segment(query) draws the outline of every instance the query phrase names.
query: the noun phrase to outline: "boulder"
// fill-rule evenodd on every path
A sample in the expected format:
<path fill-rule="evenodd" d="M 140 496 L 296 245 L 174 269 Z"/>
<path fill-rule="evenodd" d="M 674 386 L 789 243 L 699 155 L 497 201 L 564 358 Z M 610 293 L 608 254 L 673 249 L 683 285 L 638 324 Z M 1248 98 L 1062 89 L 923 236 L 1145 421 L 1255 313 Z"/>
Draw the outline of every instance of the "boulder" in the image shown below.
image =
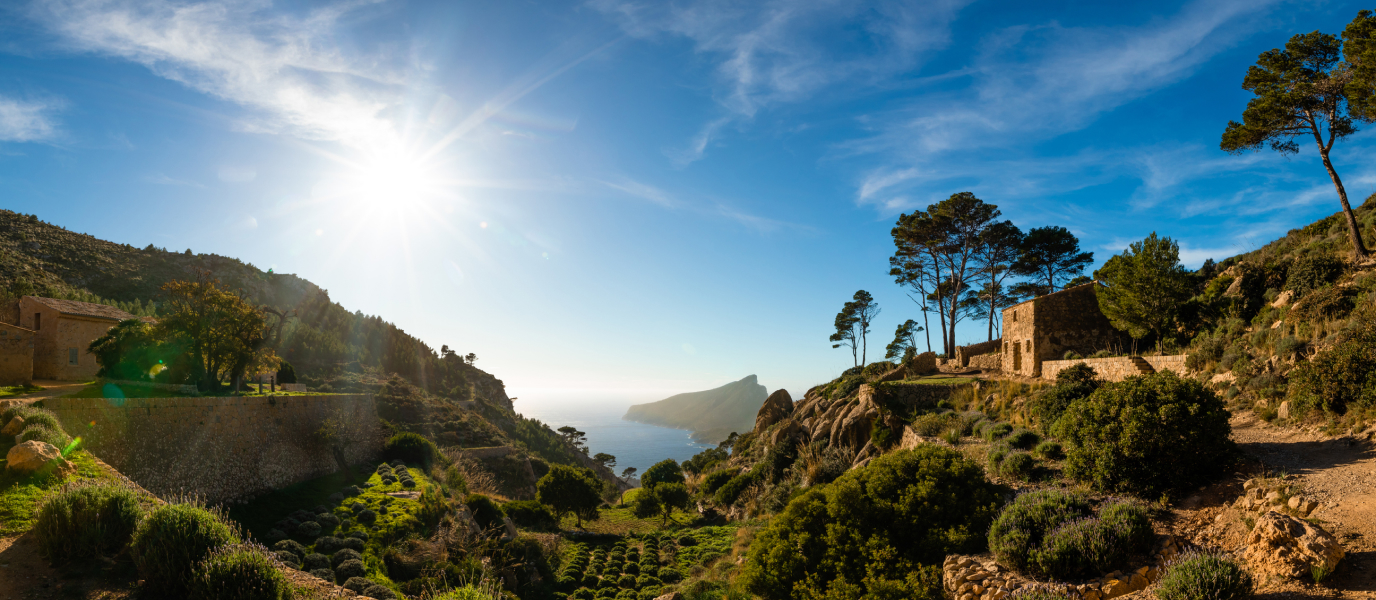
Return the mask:
<path fill-rule="evenodd" d="M 770 440 L 770 445 L 775 446 L 782 444 L 791 446 L 800 440 L 808 437 L 808 433 L 805 427 L 800 423 L 793 419 L 786 419 L 779 424 L 775 429 Z"/>
<path fill-rule="evenodd" d="M 36 440 L 30 440 L 12 447 L 7 454 L 7 469 L 22 474 L 28 474 L 53 469 L 65 475 L 76 471 L 74 465 L 62 457 L 60 450 L 48 443 Z"/>
<path fill-rule="evenodd" d="M 1296 579 L 1311 575 L 1314 569 L 1318 568 L 1331 573 L 1344 556 L 1344 551 L 1336 538 L 1318 526 L 1275 511 L 1270 511 L 1259 517 L 1247 540 L 1248 546 L 1243 556 L 1244 560 L 1250 564 L 1253 572 L 1264 577 L 1271 576 L 1288 579 Z"/>
<path fill-rule="evenodd" d="M 832 446 L 849 448 L 858 451 L 869 441 L 873 424 L 873 418 L 868 413 L 855 416 L 849 416 L 832 430 L 830 442 Z"/>
<path fill-rule="evenodd" d="M 8 436 L 15 436 L 23 431 L 25 421 L 22 416 L 16 416 L 11 419 L 9 423 L 5 425 L 3 429 L 0 429 L 0 434 Z"/>
<path fill-rule="evenodd" d="M 792 399 L 786 389 L 779 389 L 769 395 L 757 414 L 755 432 L 762 432 L 774 424 L 792 415 L 794 407 Z"/>
<path fill-rule="evenodd" d="M 1272 307 L 1277 308 L 1282 308 L 1290 304 L 1294 296 L 1294 292 L 1291 290 L 1286 290 L 1281 292 L 1271 304 Z"/>
<path fill-rule="evenodd" d="M 1283 420 L 1288 420 L 1290 417 L 1290 404 L 1288 400 L 1281 402 L 1277 410 L 1277 417 Z"/>

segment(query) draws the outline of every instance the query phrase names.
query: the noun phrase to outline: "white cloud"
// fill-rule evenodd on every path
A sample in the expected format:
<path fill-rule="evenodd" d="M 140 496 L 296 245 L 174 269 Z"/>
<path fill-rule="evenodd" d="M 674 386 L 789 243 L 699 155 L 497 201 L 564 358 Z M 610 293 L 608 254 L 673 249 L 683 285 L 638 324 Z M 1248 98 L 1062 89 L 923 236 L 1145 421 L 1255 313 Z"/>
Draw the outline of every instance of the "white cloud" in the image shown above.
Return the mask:
<path fill-rule="evenodd" d="M 301 17 L 283 16 L 267 1 L 229 0 L 191 4 L 164 1 L 104 0 L 38 0 L 30 13 L 78 49 L 115 56 L 145 65 L 159 75 L 211 95 L 253 109 L 255 114 L 241 123 L 246 130 L 288 134 L 310 139 L 338 141 L 356 146 L 395 141 L 396 130 L 388 113 L 400 105 L 402 80 L 397 74 L 407 72 L 396 61 L 378 53 L 366 58 L 348 56 L 332 43 L 342 16 L 370 2 L 353 2 L 312 11 Z"/>
<path fill-rule="evenodd" d="M 62 107 L 62 102 L 51 100 L 24 100 L 0 96 L 0 141 L 29 142 L 50 140 L 57 136 L 58 130 L 52 114 Z"/>
<path fill-rule="evenodd" d="M 919 4 L 884 0 L 853 2 L 833 0 L 767 0 L 759 2 L 704 0 L 676 3 L 649 0 L 592 0 L 591 5 L 605 13 L 630 35 L 641 38 L 668 36 L 690 39 L 696 51 L 712 60 L 723 87 L 715 96 L 734 118 L 750 118 L 768 104 L 805 100 L 824 88 L 844 83 L 883 84 L 893 76 L 916 68 L 931 52 L 950 44 L 950 24 L 971 0 L 936 0 Z M 669 153 L 679 165 L 700 159 L 710 140 L 729 118 L 712 120 L 683 150 Z"/>
<path fill-rule="evenodd" d="M 231 183 L 245 183 L 254 181 L 257 177 L 257 171 L 250 167 L 226 165 L 220 167 L 217 174 L 220 181 Z"/>
<path fill-rule="evenodd" d="M 1199 66 L 1252 30 L 1258 13 L 1277 0 L 1194 2 L 1172 17 L 1136 27 L 1070 28 L 1055 23 L 1008 28 L 986 37 L 971 73 L 973 85 L 963 90 L 920 96 L 903 110 L 865 120 L 876 134 L 840 148 L 847 155 L 879 155 L 887 164 L 868 171 L 857 183 L 856 202 L 888 208 L 893 198 L 935 188 L 962 171 L 1004 193 L 1003 182 L 1023 183 L 1048 179 L 1030 172 L 1030 179 L 989 167 L 989 157 L 1012 156 L 1011 162 L 1021 162 L 1021 148 L 1087 127 L 1102 114 L 1189 77 Z M 1030 161 L 1091 182 L 1123 169 L 1086 151 L 1074 156 Z M 1146 205 L 1156 201 L 1150 190 L 1175 185 L 1185 176 L 1158 169 L 1148 159 L 1131 170 L 1147 184 L 1146 194 L 1136 200 Z M 1253 158 L 1214 159 L 1210 162 L 1222 168 L 1243 168 Z M 1069 170 L 1052 162 L 1076 162 L 1081 170 Z M 982 174 L 995 173 L 992 177 L 969 171 L 977 163 Z"/>

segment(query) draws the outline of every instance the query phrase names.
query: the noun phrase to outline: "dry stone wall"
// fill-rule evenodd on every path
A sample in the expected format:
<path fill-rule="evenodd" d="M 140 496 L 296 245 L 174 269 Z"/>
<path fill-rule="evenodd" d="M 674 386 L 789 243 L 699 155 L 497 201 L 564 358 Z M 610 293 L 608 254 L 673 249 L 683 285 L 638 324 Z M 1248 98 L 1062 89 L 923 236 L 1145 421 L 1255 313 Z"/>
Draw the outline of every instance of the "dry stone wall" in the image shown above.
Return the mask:
<path fill-rule="evenodd" d="M 1139 357 L 1121 357 L 1048 361 L 1042 362 L 1042 379 L 1054 381 L 1060 371 L 1076 364 L 1083 363 L 1093 368 L 1100 378 L 1112 382 L 1122 381 L 1128 377 L 1138 375 L 1169 370 L 1181 375 L 1186 375 L 1185 360 L 1187 355 L 1177 355 L 1173 356 Z"/>
<path fill-rule="evenodd" d="M 63 398 L 44 400 L 44 406 L 55 413 L 69 434 L 81 437 L 86 448 L 141 486 L 160 496 L 182 493 L 200 495 L 213 504 L 241 500 L 339 470 L 332 448 L 317 435 L 328 418 L 347 424 L 339 447 L 350 464 L 370 464 L 378 458 L 386 437 L 378 419 L 374 399 L 367 395 L 293 396 L 107 399 Z"/>
<path fill-rule="evenodd" d="M 958 346 L 955 353 L 955 359 L 958 364 L 962 366 L 973 366 L 971 363 L 972 358 L 993 353 L 996 355 L 1002 350 L 1002 338 L 990 341 L 962 346 Z"/>
<path fill-rule="evenodd" d="M 998 352 L 991 353 L 970 357 L 967 362 L 967 367 L 981 369 L 987 371 L 999 371 L 1002 367 L 1002 354 Z"/>

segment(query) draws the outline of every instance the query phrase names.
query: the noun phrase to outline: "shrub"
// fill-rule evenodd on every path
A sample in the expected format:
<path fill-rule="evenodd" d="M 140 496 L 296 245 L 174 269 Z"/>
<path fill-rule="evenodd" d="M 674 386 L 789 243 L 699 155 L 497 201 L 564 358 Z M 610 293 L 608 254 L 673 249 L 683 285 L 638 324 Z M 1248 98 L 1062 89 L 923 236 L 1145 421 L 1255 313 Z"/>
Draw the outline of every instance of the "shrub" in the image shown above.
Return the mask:
<path fill-rule="evenodd" d="M 321 532 L 322 528 L 320 524 L 314 521 L 305 521 L 296 527 L 296 535 L 308 539 L 315 539 Z"/>
<path fill-rule="evenodd" d="M 338 580 L 346 580 L 353 577 L 362 577 L 366 575 L 366 568 L 361 560 L 352 558 L 341 562 L 334 569 L 334 574 Z"/>
<path fill-rule="evenodd" d="M 1055 425 L 1057 436 L 1067 443 L 1066 474 L 1075 479 L 1092 483 L 1097 489 L 1149 493 L 1175 487 L 1184 488 L 1199 486 L 1232 466 L 1237 450 L 1230 438 L 1229 412 L 1215 393 L 1193 379 L 1184 379 L 1168 371 L 1104 385 L 1088 397 L 1072 403 Z"/>
<path fill-rule="evenodd" d="M 303 570 L 312 571 L 320 569 L 332 569 L 332 564 L 327 555 L 316 552 L 305 555 L 303 562 Z"/>
<path fill-rule="evenodd" d="M 792 597 L 796 586 L 807 588 L 806 594 L 819 597 L 833 593 L 857 596 L 872 592 L 894 597 L 936 597 L 940 595 L 940 564 L 947 553 L 977 552 L 984 542 L 984 533 L 1000 502 L 1001 488 L 985 480 L 981 467 L 949 448 L 925 445 L 911 450 L 901 450 L 874 459 L 867 467 L 850 471 L 831 484 L 810 487 L 787 505 L 754 539 L 740 580 L 750 592 L 771 599 Z M 884 548 L 884 553 L 871 553 L 869 548 Z"/>
<path fill-rule="evenodd" d="M 1168 565 L 1157 586 L 1157 597 L 1161 600 L 1193 600 L 1197 599 L 1220 600 L 1241 600 L 1251 597 L 1253 590 L 1253 582 L 1249 573 L 1231 560 L 1220 555 L 1195 552 L 1187 552 Z"/>
<path fill-rule="evenodd" d="M 115 553 L 130 541 L 142 513 L 137 492 L 129 486 L 103 483 L 66 485 L 41 505 L 34 528 L 41 553 L 56 565 L 75 559 L 86 559 Z"/>
<path fill-rule="evenodd" d="M 1008 454 L 999 465 L 999 474 L 1007 478 L 1022 481 L 1029 479 L 1034 471 L 1036 466 L 1033 458 L 1025 452 L 1014 451 Z"/>
<path fill-rule="evenodd" d="M 585 587 L 576 590 L 569 595 L 569 600 L 592 600 L 595 598 L 595 594 L 593 590 Z"/>
<path fill-rule="evenodd" d="M 993 446 L 988 449 L 986 457 L 990 467 L 996 470 L 1001 464 L 1008 454 L 1009 450 L 1005 445 L 1000 444 Z"/>
<path fill-rule="evenodd" d="M 359 522 L 367 524 L 371 524 L 375 522 L 377 518 L 377 513 L 370 509 L 366 509 L 356 515 Z"/>
<path fill-rule="evenodd" d="M 1039 584 L 1025 585 L 1007 596 L 1008 600 L 1077 600 L 1080 596 L 1077 594 L 1072 596 L 1064 587 L 1054 587 L 1047 585 Z"/>
<path fill-rule="evenodd" d="M 214 549 L 222 546 L 239 543 L 240 537 L 220 514 L 193 503 L 175 503 L 161 506 L 151 512 L 135 529 L 130 546 L 131 558 L 144 579 L 145 588 L 152 596 L 185 597 L 197 565 Z"/>
<path fill-rule="evenodd" d="M 60 451 L 65 449 L 67 445 L 71 442 L 71 438 L 64 433 L 61 429 L 55 429 L 43 424 L 26 424 L 24 429 L 16 438 L 16 444 L 18 444 L 33 440 L 45 442 L 54 446 Z"/>
<path fill-rule="evenodd" d="M 502 510 L 516 525 L 530 529 L 549 531 L 558 530 L 558 524 L 555 518 L 548 508 L 536 501 L 527 500 L 509 502 L 502 506 Z"/>
<path fill-rule="evenodd" d="M 945 415 L 929 414 L 919 415 L 913 422 L 912 425 L 913 430 L 920 435 L 927 437 L 934 437 L 940 435 L 942 431 L 949 426 L 951 419 Z"/>
<path fill-rule="evenodd" d="M 1062 358 L 1064 360 L 1080 360 L 1084 357 L 1077 352 L 1073 350 L 1067 350 L 1064 354 Z"/>
<path fill-rule="evenodd" d="M 335 574 L 333 570 L 326 568 L 320 568 L 308 571 L 310 575 L 331 583 L 335 583 L 337 581 L 335 578 Z"/>
<path fill-rule="evenodd" d="M 285 551 L 293 553 L 298 557 L 298 561 L 307 554 L 307 550 L 305 546 L 293 540 L 282 540 L 273 545 L 271 549 L 278 551 Z M 322 541 L 331 538 L 322 538 Z M 321 542 L 318 540 L 317 545 Z"/>
<path fill-rule="evenodd" d="M 992 442 L 1001 439 L 1009 434 L 1014 430 L 1011 424 L 999 422 L 991 424 L 983 429 L 982 435 L 986 442 Z"/>
<path fill-rule="evenodd" d="M 392 600 L 396 598 L 396 594 L 391 589 L 381 585 L 374 583 L 364 590 L 363 595 L 379 600 Z"/>
<path fill-rule="evenodd" d="M 733 504 L 746 489 L 755 483 L 757 478 L 755 469 L 732 478 L 719 488 L 714 497 L 718 504 L 724 506 L 729 506 Z"/>
<path fill-rule="evenodd" d="M 344 548 L 346 548 L 361 552 L 363 551 L 366 545 L 363 539 L 351 537 L 342 539 L 341 544 Z M 317 547 L 319 543 L 317 540 Z"/>
<path fill-rule="evenodd" d="M 719 470 L 711 473 L 704 477 L 700 487 L 704 494 L 709 496 L 712 495 L 735 476 L 735 472 L 730 470 Z"/>
<path fill-rule="evenodd" d="M 1015 449 L 1024 450 L 1029 450 L 1036 446 L 1041 439 L 1039 435 L 1029 430 L 1022 428 L 1017 428 L 1003 440 Z"/>
<path fill-rule="evenodd" d="M 1096 390 L 1103 383 L 1092 368 L 1084 363 L 1079 363 L 1058 371 L 1055 385 L 1048 390 L 1031 398 L 1031 411 L 1043 431 L 1048 431 L 1052 425 L 1072 402 L 1088 396 Z"/>
<path fill-rule="evenodd" d="M 62 432 L 63 428 L 55 414 L 47 409 L 34 408 L 29 405 L 10 408 L 6 410 L 0 420 L 4 421 L 1 427 L 8 423 L 15 416 L 23 416 L 25 428 L 37 425 L 47 427 L 55 431 Z"/>
<path fill-rule="evenodd" d="M 406 432 L 395 435 L 388 439 L 383 448 L 383 456 L 393 460 L 391 464 L 395 467 L 404 467 L 406 463 L 420 464 L 428 469 L 433 462 L 438 452 L 433 442 L 418 434 Z"/>
<path fill-rule="evenodd" d="M 342 563 L 348 560 L 362 560 L 362 556 L 360 552 L 350 549 L 345 549 L 335 552 L 331 557 L 331 562 L 336 568 Z"/>
<path fill-rule="evenodd" d="M 342 587 L 357 594 L 361 594 L 365 589 L 373 584 L 373 582 L 363 577 L 352 577 L 343 583 Z"/>
<path fill-rule="evenodd" d="M 1288 396 L 1296 406 L 1304 409 L 1315 408 L 1334 414 L 1345 414 L 1350 407 L 1376 407 L 1376 320 L 1370 312 L 1364 311 L 1358 317 L 1358 326 L 1340 333 L 1337 343 L 1327 350 L 1318 354 L 1310 361 L 1303 361 L 1289 374 L 1290 382 Z"/>
<path fill-rule="evenodd" d="M 504 527 L 504 519 L 506 515 L 500 506 L 485 495 L 477 494 L 471 494 L 465 499 L 465 503 L 471 511 L 476 522 L 485 530 Z"/>
<path fill-rule="evenodd" d="M 272 552 L 282 564 L 289 566 L 294 569 L 300 569 L 302 565 L 301 559 L 297 554 L 283 550 Z"/>
<path fill-rule="evenodd" d="M 1083 496 L 1059 490 L 1044 490 L 1022 494 L 1001 513 L 990 529 L 989 546 L 1000 564 L 1041 577 L 1065 578 L 1078 575 L 1103 573 L 1124 562 L 1132 552 L 1143 550 L 1153 537 L 1145 509 L 1140 503 L 1126 500 L 1112 500 L 1105 503 L 1095 516 Z"/>
<path fill-rule="evenodd" d="M 1058 442 L 1048 440 L 1042 442 L 1036 446 L 1034 453 L 1043 459 L 1058 460 L 1063 457 L 1062 445 Z"/>
<path fill-rule="evenodd" d="M 1344 265 L 1341 260 L 1326 254 L 1320 254 L 1298 259 L 1294 261 L 1288 270 L 1285 288 L 1294 291 L 1297 296 L 1303 296 L 1309 292 L 1330 284 L 1342 274 Z"/>
<path fill-rule="evenodd" d="M 660 580 L 665 583 L 675 583 L 682 580 L 682 574 L 677 569 L 671 568 L 661 568 L 658 575 Z"/>
<path fill-rule="evenodd" d="M 215 549 L 199 564 L 192 586 L 197 600 L 285 600 L 293 597 L 292 586 L 280 570 L 282 565 L 265 547 L 255 544 L 237 544 Z"/>

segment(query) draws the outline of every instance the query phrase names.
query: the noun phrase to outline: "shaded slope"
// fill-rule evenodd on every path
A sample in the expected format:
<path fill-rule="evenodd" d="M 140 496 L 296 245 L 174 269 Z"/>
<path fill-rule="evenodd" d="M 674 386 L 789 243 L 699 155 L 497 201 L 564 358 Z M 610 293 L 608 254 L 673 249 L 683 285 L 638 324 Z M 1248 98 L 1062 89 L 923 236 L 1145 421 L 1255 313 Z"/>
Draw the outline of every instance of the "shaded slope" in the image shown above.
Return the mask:
<path fill-rule="evenodd" d="M 694 439 L 701 442 L 716 443 L 724 439 L 732 432 L 745 432 L 753 429 L 755 417 L 767 396 L 767 389 L 758 383 L 755 375 L 749 375 L 741 380 L 710 390 L 679 394 L 656 402 L 631 406 L 623 419 L 648 424 L 674 428 L 692 430 Z"/>

